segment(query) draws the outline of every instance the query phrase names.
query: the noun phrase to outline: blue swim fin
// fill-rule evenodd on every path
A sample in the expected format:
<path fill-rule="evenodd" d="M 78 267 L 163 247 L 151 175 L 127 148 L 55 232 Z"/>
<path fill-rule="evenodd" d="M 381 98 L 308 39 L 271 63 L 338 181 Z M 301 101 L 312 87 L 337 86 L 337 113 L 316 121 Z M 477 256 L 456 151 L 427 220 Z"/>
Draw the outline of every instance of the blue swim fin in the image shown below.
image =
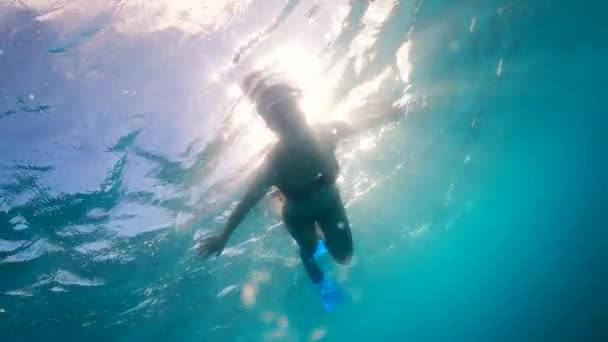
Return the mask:
<path fill-rule="evenodd" d="M 322 304 L 326 311 L 331 312 L 335 311 L 336 307 L 344 300 L 344 294 L 340 288 L 330 280 L 324 279 L 319 283 L 315 285 L 320 296 Z"/>
<path fill-rule="evenodd" d="M 314 259 L 317 259 L 328 252 L 322 240 L 318 240 L 318 241 L 315 252 L 314 253 Z"/>

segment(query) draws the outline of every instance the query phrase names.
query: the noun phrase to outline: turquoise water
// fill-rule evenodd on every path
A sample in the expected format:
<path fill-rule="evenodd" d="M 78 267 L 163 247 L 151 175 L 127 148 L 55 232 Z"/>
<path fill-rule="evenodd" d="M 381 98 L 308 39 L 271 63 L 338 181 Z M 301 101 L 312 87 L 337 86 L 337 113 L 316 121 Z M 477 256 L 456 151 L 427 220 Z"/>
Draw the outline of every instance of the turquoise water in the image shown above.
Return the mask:
<path fill-rule="evenodd" d="M 327 1 L 111 1 L 28 1 L 0 2 L 0 338 L 4 341 L 81 341 L 85 339 L 123 341 L 606 341 L 608 332 L 605 135 L 606 119 L 600 101 L 605 94 L 606 5 L 598 1 Z M 242 194 L 244 183 L 272 139 L 236 86 L 248 71 L 263 66 L 283 71 L 302 87 L 311 122 L 337 117 L 353 120 L 399 107 L 405 119 L 345 141 L 338 150 L 343 173 L 339 183 L 353 227 L 355 258 L 352 266 L 344 269 L 323 258 L 322 265 L 346 292 L 349 298 L 335 313 L 325 313 L 298 260 L 296 249 L 266 200 L 250 214 L 220 258 L 204 262 L 192 252 L 198 236 L 221 228 L 227 214 Z"/>

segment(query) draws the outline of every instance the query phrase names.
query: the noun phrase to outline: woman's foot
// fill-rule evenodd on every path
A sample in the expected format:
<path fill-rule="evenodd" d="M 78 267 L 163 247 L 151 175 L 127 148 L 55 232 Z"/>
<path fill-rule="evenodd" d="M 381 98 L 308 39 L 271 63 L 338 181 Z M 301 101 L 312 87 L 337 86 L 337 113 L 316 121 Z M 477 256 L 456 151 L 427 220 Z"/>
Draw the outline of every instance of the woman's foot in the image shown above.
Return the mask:
<path fill-rule="evenodd" d="M 334 283 L 327 279 L 323 279 L 320 283 L 315 284 L 318 292 L 321 298 L 322 303 L 326 311 L 333 312 L 336 308 L 344 299 L 344 295 L 340 288 L 337 287 Z"/>

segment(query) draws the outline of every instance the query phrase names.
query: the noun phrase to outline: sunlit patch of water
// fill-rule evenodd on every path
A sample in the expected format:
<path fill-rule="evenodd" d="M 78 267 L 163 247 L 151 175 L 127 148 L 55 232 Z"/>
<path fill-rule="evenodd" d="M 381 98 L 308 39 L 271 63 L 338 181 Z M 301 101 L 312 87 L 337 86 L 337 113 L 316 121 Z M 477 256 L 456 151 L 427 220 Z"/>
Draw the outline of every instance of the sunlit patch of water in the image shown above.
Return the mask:
<path fill-rule="evenodd" d="M 48 253 L 60 252 L 64 250 L 62 247 L 57 245 L 50 242 L 45 239 L 40 239 L 33 242 L 25 248 L 17 253 L 6 257 L 0 261 L 0 263 L 17 263 L 29 261 L 40 257 Z"/>
<path fill-rule="evenodd" d="M 396 5 L 396 1 L 392 0 L 379 0 L 370 3 L 361 21 L 362 28 L 351 44 L 350 56 L 355 59 L 355 69 L 357 73 L 360 73 L 363 68 L 371 61 L 373 55 L 369 53 L 376 41 L 379 33 L 384 23 L 389 17 Z"/>

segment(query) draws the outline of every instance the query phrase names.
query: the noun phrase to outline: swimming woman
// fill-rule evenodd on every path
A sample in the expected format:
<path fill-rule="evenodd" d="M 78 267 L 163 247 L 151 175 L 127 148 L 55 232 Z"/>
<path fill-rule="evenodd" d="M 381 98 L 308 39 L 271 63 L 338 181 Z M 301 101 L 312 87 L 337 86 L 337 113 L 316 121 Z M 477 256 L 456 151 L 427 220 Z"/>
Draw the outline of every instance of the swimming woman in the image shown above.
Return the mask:
<path fill-rule="evenodd" d="M 206 237 L 199 243 L 198 250 L 199 254 L 204 257 L 221 254 L 231 235 L 247 214 L 269 191 L 274 186 L 280 191 L 283 201 L 281 216 L 287 230 L 298 244 L 300 257 L 308 275 L 320 292 L 324 306 L 328 309 L 332 309 L 339 296 L 336 289 L 323 273 L 315 261 L 314 255 L 321 235 L 325 246 L 330 255 L 340 264 L 347 265 L 351 262 L 353 251 L 353 242 L 350 224 L 336 182 L 339 172 L 339 166 L 335 153 L 339 140 L 355 133 L 396 120 L 404 116 L 402 112 L 392 111 L 390 115 L 372 116 L 356 124 L 339 121 L 316 125 L 309 125 L 303 112 L 299 106 L 300 91 L 284 83 L 274 83 L 264 78 L 258 73 L 253 73 L 245 79 L 243 86 L 268 128 L 276 134 L 278 139 L 255 174 L 243 198 L 232 212 L 223 230 L 217 234 Z M 317 225 L 323 234 L 317 234 Z"/>

